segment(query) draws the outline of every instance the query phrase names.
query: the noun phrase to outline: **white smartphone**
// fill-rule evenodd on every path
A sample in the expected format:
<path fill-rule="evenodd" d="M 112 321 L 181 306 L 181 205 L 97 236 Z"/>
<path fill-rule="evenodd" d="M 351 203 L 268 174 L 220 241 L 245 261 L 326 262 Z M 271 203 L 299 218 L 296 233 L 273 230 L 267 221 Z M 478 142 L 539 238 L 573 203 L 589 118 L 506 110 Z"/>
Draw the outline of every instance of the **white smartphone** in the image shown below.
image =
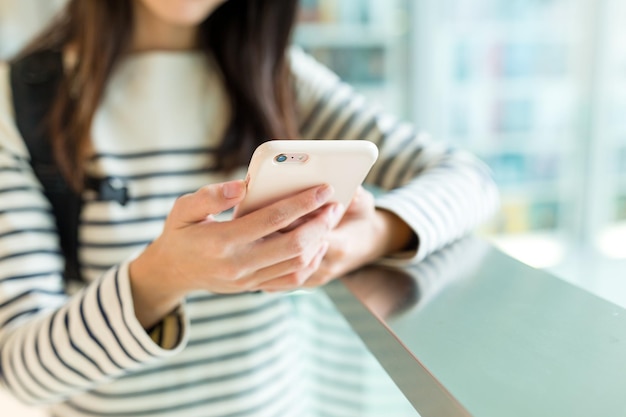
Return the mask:
<path fill-rule="evenodd" d="M 239 217 L 311 187 L 323 184 L 333 185 L 334 193 L 331 201 L 341 203 L 347 208 L 359 185 L 361 185 L 378 156 L 378 149 L 374 143 L 363 140 L 273 140 L 261 144 L 254 152 L 249 165 L 246 179 L 247 185 L 247 195 L 235 210 L 235 217 Z"/>

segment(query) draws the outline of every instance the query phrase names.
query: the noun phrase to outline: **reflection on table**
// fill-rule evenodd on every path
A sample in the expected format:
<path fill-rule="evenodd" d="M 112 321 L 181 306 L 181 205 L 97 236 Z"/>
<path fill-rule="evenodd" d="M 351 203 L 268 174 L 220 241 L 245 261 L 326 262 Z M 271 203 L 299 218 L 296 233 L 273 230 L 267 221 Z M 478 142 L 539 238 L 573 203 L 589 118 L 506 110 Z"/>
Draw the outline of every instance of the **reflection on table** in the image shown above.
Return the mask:
<path fill-rule="evenodd" d="M 178 417 L 212 416 L 229 417 L 376 417 L 380 416 L 419 417 L 417 413 L 321 289 L 280 294 L 251 293 L 234 295 L 198 293 L 188 297 L 186 310 L 190 320 L 199 329 L 189 338 L 187 357 L 175 356 L 128 374 L 108 384 L 103 384 L 86 393 L 78 395 L 51 410 L 54 416 L 94 415 L 113 417 L 143 416 Z M 246 317 L 246 327 L 226 326 L 227 317 Z M 137 400 L 147 393 L 151 396 L 148 408 Z M 228 305 L 245 305 L 244 309 L 228 311 Z M 203 394 L 190 399 L 188 392 Z M 207 314 L 210 308 L 221 314 Z"/>
<path fill-rule="evenodd" d="M 389 323 L 418 313 L 448 287 L 460 282 L 479 266 L 489 248 L 472 238 L 468 238 L 432 255 L 421 263 L 407 268 L 396 268 L 383 265 L 371 265 L 354 272 L 325 288 L 334 303 L 365 342 L 368 348 L 376 357 L 416 409 L 424 417 L 435 416 L 458 417 L 466 417 L 471 415 L 464 407 L 431 373 L 403 344 L 389 328 Z"/>
<path fill-rule="evenodd" d="M 296 292 L 287 297 L 292 304 L 299 324 L 298 335 L 301 345 L 301 381 L 305 381 L 299 396 L 301 402 L 307 404 L 302 408 L 303 416 L 328 417 L 378 417 L 382 416 L 411 417 L 419 415 L 377 361 L 367 349 L 326 295 L 321 290 Z"/>
<path fill-rule="evenodd" d="M 379 266 L 365 268 L 326 288 L 328 294 L 388 373 L 423 417 L 440 416 L 510 417 L 597 416 L 626 416 L 626 371 L 626 310 L 544 272 L 529 267 L 498 251 L 482 240 L 469 238 L 433 255 L 419 265 L 404 269 L 391 269 Z"/>

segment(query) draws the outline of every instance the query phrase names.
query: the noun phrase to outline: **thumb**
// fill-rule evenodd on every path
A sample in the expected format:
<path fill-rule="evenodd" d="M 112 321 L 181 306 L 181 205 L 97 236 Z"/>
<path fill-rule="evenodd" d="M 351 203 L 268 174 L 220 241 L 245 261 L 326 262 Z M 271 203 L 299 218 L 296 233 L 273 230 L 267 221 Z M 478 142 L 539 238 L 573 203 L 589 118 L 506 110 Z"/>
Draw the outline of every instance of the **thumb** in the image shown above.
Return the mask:
<path fill-rule="evenodd" d="M 216 215 L 235 206 L 245 197 L 246 185 L 242 179 L 228 182 L 209 185 L 201 188 L 196 192 L 182 196 L 176 201 L 171 214 L 175 219 L 176 223 L 197 223 L 207 220 L 212 215 Z"/>

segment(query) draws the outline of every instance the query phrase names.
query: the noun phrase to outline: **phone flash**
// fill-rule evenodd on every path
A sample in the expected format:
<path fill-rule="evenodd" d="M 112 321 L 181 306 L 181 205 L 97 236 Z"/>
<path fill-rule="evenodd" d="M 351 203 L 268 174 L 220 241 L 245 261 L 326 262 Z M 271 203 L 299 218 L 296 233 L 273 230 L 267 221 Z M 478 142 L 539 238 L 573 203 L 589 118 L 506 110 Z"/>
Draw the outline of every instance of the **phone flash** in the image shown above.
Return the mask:
<path fill-rule="evenodd" d="M 308 156 L 307 154 L 298 154 L 295 156 L 298 162 L 303 163 L 307 161 L 309 157 Z"/>
<path fill-rule="evenodd" d="M 284 154 L 280 154 L 274 157 L 274 160 L 279 163 L 302 163 L 307 162 L 309 158 L 308 154 L 304 153 L 288 153 Z"/>

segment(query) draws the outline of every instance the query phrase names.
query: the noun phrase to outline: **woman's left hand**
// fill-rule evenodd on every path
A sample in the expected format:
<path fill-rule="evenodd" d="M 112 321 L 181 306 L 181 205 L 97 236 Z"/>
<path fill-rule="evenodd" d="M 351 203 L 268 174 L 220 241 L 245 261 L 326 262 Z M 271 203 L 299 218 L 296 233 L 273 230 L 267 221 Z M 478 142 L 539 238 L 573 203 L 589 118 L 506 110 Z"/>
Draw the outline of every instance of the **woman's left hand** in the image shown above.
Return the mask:
<path fill-rule="evenodd" d="M 413 232 L 405 222 L 389 211 L 377 209 L 374 204 L 374 198 L 371 193 L 360 187 L 346 210 L 342 219 L 338 224 L 329 234 L 327 251 L 316 272 L 304 283 L 303 287 L 314 287 L 322 285 L 355 269 L 381 257 L 398 251 L 406 247 L 411 239 Z M 284 289 L 270 281 L 260 289 L 267 291 L 279 291 Z"/>

